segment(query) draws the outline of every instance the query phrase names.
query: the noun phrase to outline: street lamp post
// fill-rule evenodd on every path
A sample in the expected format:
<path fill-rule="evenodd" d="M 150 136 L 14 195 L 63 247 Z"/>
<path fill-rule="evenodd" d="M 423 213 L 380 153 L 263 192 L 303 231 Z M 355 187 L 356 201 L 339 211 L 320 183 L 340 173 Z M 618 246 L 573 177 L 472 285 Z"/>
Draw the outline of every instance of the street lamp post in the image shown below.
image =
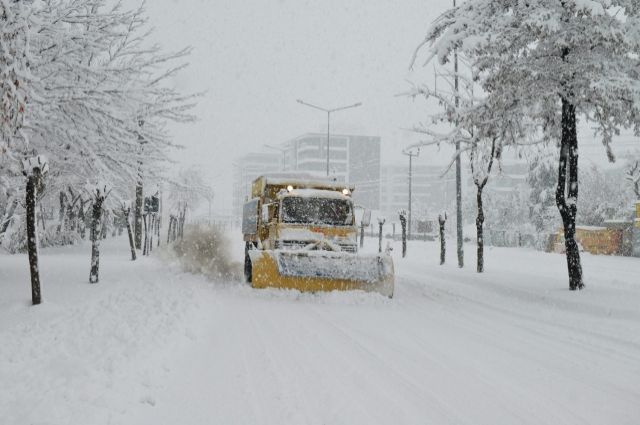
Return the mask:
<path fill-rule="evenodd" d="M 297 99 L 297 102 L 303 105 L 309 106 L 309 107 L 323 111 L 327 113 L 327 154 L 326 173 L 329 177 L 330 165 L 330 155 L 329 157 L 330 149 L 330 116 L 332 112 L 358 107 L 362 105 L 361 101 L 352 105 L 351 105 L 330 109 L 325 108 L 314 105 L 303 101 L 304 100 Z"/>
<path fill-rule="evenodd" d="M 419 157 L 420 149 L 418 148 L 415 154 L 409 150 L 410 151 L 403 151 L 402 154 L 409 156 L 409 188 L 408 211 L 408 239 L 411 240 L 411 234 L 412 212 L 412 161 L 413 157 Z"/>
<path fill-rule="evenodd" d="M 457 137 L 455 142 L 456 156 L 456 221 L 457 247 L 458 265 L 461 269 L 464 265 L 463 238 L 462 207 L 461 171 L 460 141 Z M 457 49 L 454 49 L 454 78 L 455 100 L 456 113 L 460 104 L 459 87 L 458 64 L 458 56 Z M 457 129 L 458 126 L 458 119 L 456 117 L 455 125 Z M 456 0 L 453 0 L 453 7 L 456 8 Z"/>
<path fill-rule="evenodd" d="M 281 148 L 267 144 L 263 144 L 264 147 L 270 149 L 278 151 L 282 153 L 282 171 L 285 171 L 286 167 L 286 153 L 287 149 L 285 148 Z"/>

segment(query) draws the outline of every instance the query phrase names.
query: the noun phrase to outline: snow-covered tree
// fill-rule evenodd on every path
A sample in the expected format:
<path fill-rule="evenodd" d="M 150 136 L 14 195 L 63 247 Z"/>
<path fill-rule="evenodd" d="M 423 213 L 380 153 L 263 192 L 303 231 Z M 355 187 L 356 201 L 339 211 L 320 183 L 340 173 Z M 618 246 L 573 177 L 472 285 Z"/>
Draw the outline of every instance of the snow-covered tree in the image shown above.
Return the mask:
<path fill-rule="evenodd" d="M 114 188 L 113 202 L 126 198 L 140 171 L 140 163 L 144 156 L 145 176 L 158 179 L 161 172 L 160 164 L 168 160 L 173 146 L 165 127 L 167 121 L 189 121 L 193 119 L 188 112 L 194 97 L 180 93 L 170 86 L 170 81 L 185 65 L 183 61 L 189 50 L 166 54 L 158 46 L 148 42 L 149 33 L 143 7 L 126 11 L 121 3 L 102 0 L 61 0 L 53 2 L 2 2 L 3 18 L 9 24 L 1 26 L 3 41 L 2 48 L 13 54 L 3 54 L 1 60 L 9 65 L 0 67 L 2 74 L 2 146 L 0 158 L 0 186 L 13 187 L 20 170 L 16 165 L 24 154 L 46 153 L 51 164 L 50 187 L 66 191 L 66 187 L 73 187 L 77 193 L 88 181 L 100 180 L 109 182 Z M 139 140 L 144 140 L 144 152 Z"/>
<path fill-rule="evenodd" d="M 640 160 L 632 160 L 627 167 L 626 174 L 626 178 L 630 183 L 637 200 L 640 200 Z"/>
<path fill-rule="evenodd" d="M 186 167 L 181 169 L 176 176 L 168 180 L 169 190 L 168 198 L 169 208 L 172 211 L 180 211 L 186 205 L 190 210 L 194 210 L 204 201 L 209 201 L 213 199 L 213 190 L 210 184 L 207 183 L 202 170 L 196 166 Z"/>
<path fill-rule="evenodd" d="M 640 49 L 640 3 L 634 0 L 533 0 L 525 2 L 514 0 L 468 0 L 459 6 L 449 10 L 439 17 L 431 27 L 424 42 L 430 46 L 430 58 L 436 57 L 445 64 L 457 50 L 462 51 L 478 71 L 476 77 L 488 97 L 487 103 L 490 108 L 509 111 L 517 123 L 529 120 L 538 125 L 538 133 L 542 140 L 557 142 L 560 146 L 556 203 L 563 221 L 570 289 L 579 289 L 584 286 L 579 251 L 575 238 L 578 192 L 578 148 L 577 125 L 580 118 L 592 123 L 601 137 L 609 159 L 615 159 L 611 147 L 612 138 L 623 128 L 633 127 L 636 133 L 640 134 L 640 69 L 637 62 Z M 522 127 L 516 125 L 513 130 L 522 132 Z"/>
<path fill-rule="evenodd" d="M 446 246 L 445 231 L 445 227 L 447 219 L 447 215 L 446 210 L 438 215 L 439 234 L 440 244 L 440 265 L 444 265 L 446 258 Z"/>
<path fill-rule="evenodd" d="M 429 140 L 418 145 L 428 145 L 446 143 L 456 148 L 450 165 L 455 161 L 457 165 L 464 153 L 468 153 L 472 179 L 476 189 L 475 217 L 477 236 L 477 270 L 480 274 L 484 269 L 484 243 L 483 228 L 484 224 L 483 191 L 488 181 L 494 162 L 500 160 L 502 148 L 516 142 L 508 131 L 509 121 L 504 119 L 507 115 L 504 111 L 489 108 L 481 88 L 477 87 L 473 79 L 473 72 L 462 73 L 457 65 L 454 72 L 444 72 L 436 75 L 443 78 L 450 89 L 432 88 L 427 85 L 415 85 L 409 94 L 413 97 L 422 96 L 428 100 L 435 99 L 445 110 L 430 116 L 430 123 L 421 123 L 413 129 L 417 132 L 429 136 Z M 447 123 L 451 125 L 450 131 L 443 131 L 436 126 L 441 123 Z M 502 127 L 498 126 L 495 122 L 502 122 Z"/>
<path fill-rule="evenodd" d="M 93 185 L 88 185 L 87 191 L 91 193 L 93 204 L 92 208 L 90 236 L 92 244 L 92 251 L 89 283 L 98 283 L 99 279 L 99 263 L 101 232 L 103 223 L 102 219 L 103 209 L 103 204 L 111 190 L 108 184 L 100 182 L 100 183 Z"/>
<path fill-rule="evenodd" d="M 485 221 L 483 206 L 483 191 L 488 181 L 494 162 L 500 159 L 501 151 L 500 141 L 494 137 L 490 142 L 489 147 L 485 140 L 476 141 L 472 146 L 470 150 L 470 164 L 473 182 L 476 187 L 476 204 L 477 210 L 476 221 L 477 243 L 477 272 L 481 274 L 484 270 L 484 239 L 483 226 Z"/>
<path fill-rule="evenodd" d="M 183 61 L 189 50 L 166 54 L 159 47 L 148 42 L 148 30 L 143 7 L 126 11 L 121 1 L 99 0 L 15 1 L 0 0 L 0 191 L 16 197 L 25 192 L 20 164 L 23 158 L 46 154 L 52 172 L 49 177 L 55 192 L 76 193 L 89 181 L 104 181 L 114 188 L 114 194 L 107 200 L 115 204 L 128 193 L 140 174 L 143 156 L 146 176 L 160 178 L 160 164 L 170 160 L 169 150 L 174 146 L 166 130 L 167 121 L 185 122 L 194 119 L 188 112 L 193 105 L 193 96 L 180 94 L 169 82 L 185 65 Z M 89 206 L 102 209 L 97 197 L 76 198 L 70 197 L 71 214 L 77 214 L 79 227 L 83 234 Z M 33 191 L 28 178 L 26 206 L 33 210 Z"/>
<path fill-rule="evenodd" d="M 632 195 L 624 183 L 624 172 L 621 168 L 605 171 L 593 164 L 588 167 L 582 167 L 579 176 L 579 184 L 584 189 L 578 203 L 579 208 L 576 220 L 578 224 L 583 225 L 601 226 L 605 220 L 614 219 L 628 219 L 630 208 L 632 204 Z"/>
<path fill-rule="evenodd" d="M 530 205 L 529 217 L 537 232 L 540 233 L 554 231 L 558 230 L 552 228 L 557 215 L 550 210 L 557 208 L 555 207 L 555 192 L 554 188 L 557 184 L 557 168 L 556 164 L 558 160 L 557 156 L 552 154 L 547 151 L 540 151 L 535 153 L 530 160 L 527 180 L 530 191 L 530 195 L 529 199 Z"/>
<path fill-rule="evenodd" d="M 16 140 L 24 137 L 22 130 L 25 123 L 27 104 L 31 96 L 30 85 L 32 78 L 30 71 L 30 29 L 32 22 L 29 3 L 4 0 L 0 2 L 0 161 L 12 153 L 15 147 Z"/>
<path fill-rule="evenodd" d="M 408 94 L 411 98 L 423 97 L 427 100 L 435 99 L 442 108 L 442 112 L 431 115 L 429 123 L 420 123 L 414 127 L 414 131 L 429 136 L 430 140 L 419 143 L 418 146 L 446 143 L 454 147 L 454 154 L 449 167 L 455 165 L 456 187 L 456 227 L 458 266 L 462 268 L 464 264 L 463 231 L 461 157 L 462 153 L 470 149 L 474 142 L 472 124 L 463 122 L 464 113 L 474 106 L 473 82 L 470 76 L 462 73 L 459 68 L 459 59 L 457 51 L 454 51 L 454 70 L 444 69 L 435 72 L 434 88 L 426 84 L 414 85 Z M 442 123 L 446 123 L 450 125 L 449 131 L 444 131 L 437 125 Z M 443 81 L 445 86 L 438 88 L 438 79 Z M 417 58 L 413 57 L 412 66 Z"/>

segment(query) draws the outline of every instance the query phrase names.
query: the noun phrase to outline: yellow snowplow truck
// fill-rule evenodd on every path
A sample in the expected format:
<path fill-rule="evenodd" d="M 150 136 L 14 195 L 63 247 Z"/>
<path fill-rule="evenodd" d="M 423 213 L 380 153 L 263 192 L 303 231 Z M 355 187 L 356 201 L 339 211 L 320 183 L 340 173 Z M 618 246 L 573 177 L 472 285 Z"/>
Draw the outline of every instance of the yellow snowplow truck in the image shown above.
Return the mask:
<path fill-rule="evenodd" d="M 356 239 L 357 230 L 351 194 L 354 188 L 344 184 L 313 177 L 275 175 L 258 177 L 252 184 L 251 199 L 244 204 L 242 229 L 245 243 L 245 278 L 255 289 L 268 287 L 294 289 L 311 292 L 339 290 L 355 290 L 374 291 L 389 297 L 393 297 L 394 285 L 394 269 L 390 254 L 358 255 Z"/>

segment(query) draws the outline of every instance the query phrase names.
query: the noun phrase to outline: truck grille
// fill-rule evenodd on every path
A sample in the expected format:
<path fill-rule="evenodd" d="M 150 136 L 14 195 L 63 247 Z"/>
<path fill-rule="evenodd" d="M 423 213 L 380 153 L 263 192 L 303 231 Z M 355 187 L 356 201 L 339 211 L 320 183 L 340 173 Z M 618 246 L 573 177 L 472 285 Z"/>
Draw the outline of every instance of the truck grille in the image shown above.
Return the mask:
<path fill-rule="evenodd" d="M 275 244 L 275 249 L 292 250 L 301 249 L 314 242 L 309 241 L 295 241 L 287 240 L 283 241 L 278 239 Z M 357 244 L 346 243 L 344 244 L 338 244 L 343 252 L 356 253 L 357 251 Z"/>
<path fill-rule="evenodd" d="M 310 242 L 302 241 L 282 241 L 278 240 L 275 245 L 277 250 L 278 249 L 301 249 L 308 245 L 309 243 Z"/>
<path fill-rule="evenodd" d="M 356 253 L 357 251 L 357 245 L 353 244 L 340 244 L 341 249 L 345 252 Z"/>

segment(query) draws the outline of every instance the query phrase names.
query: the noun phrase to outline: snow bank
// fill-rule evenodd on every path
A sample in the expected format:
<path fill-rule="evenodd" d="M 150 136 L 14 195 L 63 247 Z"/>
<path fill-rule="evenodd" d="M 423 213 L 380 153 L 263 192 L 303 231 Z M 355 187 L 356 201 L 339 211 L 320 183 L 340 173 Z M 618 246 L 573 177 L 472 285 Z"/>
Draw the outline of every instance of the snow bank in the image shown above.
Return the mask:
<path fill-rule="evenodd" d="M 578 292 L 568 291 L 565 256 L 511 248 L 485 248 L 486 274 L 474 273 L 474 244 L 466 245 L 466 268 L 458 269 L 451 239 L 446 265 L 439 266 L 439 243 L 410 241 L 406 258 L 402 259 L 399 243 L 395 242 L 396 293 L 393 299 L 357 291 L 312 294 L 272 289 L 258 291 L 238 281 L 212 283 L 200 276 L 181 273 L 167 263 L 176 257 L 143 257 L 131 263 L 126 238 L 105 240 L 101 261 L 101 283 L 88 285 L 90 249 L 88 245 L 42 250 L 43 306 L 29 307 L 28 267 L 25 255 L 0 255 L 0 384 L 0 423 L 5 424 L 137 425 L 178 424 L 484 424 L 636 425 L 640 416 L 640 259 L 583 254 L 586 289 Z M 203 231 L 184 238 L 186 257 L 203 267 L 215 246 L 230 263 L 242 260 L 243 246 L 240 233 L 227 240 Z M 364 252 L 375 253 L 378 241 L 366 238 Z M 200 240 L 216 240 L 201 247 Z"/>
<path fill-rule="evenodd" d="M 188 323 L 193 323 L 199 311 L 194 300 L 194 288 L 204 284 L 193 276 L 169 273 L 155 258 L 142 257 L 134 262 L 130 261 L 127 238 L 105 240 L 102 246 L 100 284 L 88 284 L 91 248 L 89 244 L 42 250 L 40 260 L 42 283 L 43 305 L 31 307 L 27 255 L 0 255 L 0 280 L 3 292 L 0 301 L 0 422 L 4 424 L 89 424 L 126 423 L 131 410 L 140 406 L 149 406 L 154 403 L 153 394 L 167 374 L 175 365 L 165 359 L 173 348 L 193 338 Z"/>

